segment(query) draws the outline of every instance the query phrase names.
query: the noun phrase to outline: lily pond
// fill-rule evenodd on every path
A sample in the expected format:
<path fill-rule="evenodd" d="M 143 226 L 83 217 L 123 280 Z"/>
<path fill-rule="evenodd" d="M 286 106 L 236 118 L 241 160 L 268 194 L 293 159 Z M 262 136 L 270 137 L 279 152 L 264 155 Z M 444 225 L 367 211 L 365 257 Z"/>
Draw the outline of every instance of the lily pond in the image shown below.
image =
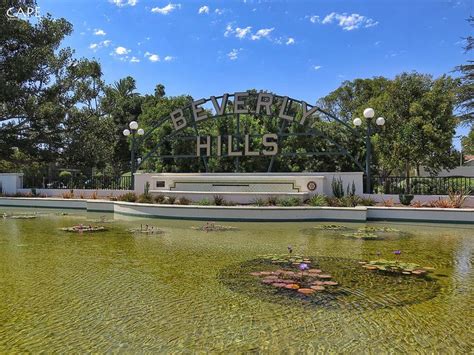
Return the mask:
<path fill-rule="evenodd" d="M 472 225 L 440 224 L 299 222 L 295 223 L 242 223 L 149 219 L 69 210 L 2 208 L 0 212 L 0 353 L 25 352 L 245 352 L 281 353 L 318 352 L 365 352 L 472 353 L 474 340 L 472 307 L 474 303 L 474 229 Z"/>

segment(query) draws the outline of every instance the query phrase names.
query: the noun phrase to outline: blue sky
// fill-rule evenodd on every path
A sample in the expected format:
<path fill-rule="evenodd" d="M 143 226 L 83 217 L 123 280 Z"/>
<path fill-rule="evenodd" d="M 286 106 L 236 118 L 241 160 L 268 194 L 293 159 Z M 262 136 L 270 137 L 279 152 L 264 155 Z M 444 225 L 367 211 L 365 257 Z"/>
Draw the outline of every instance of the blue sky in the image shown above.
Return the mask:
<path fill-rule="evenodd" d="M 464 52 L 462 39 L 472 31 L 465 20 L 473 11 L 473 2 L 468 0 L 401 0 L 397 1 L 369 0 L 338 1 L 334 0 L 293 1 L 237 0 L 226 1 L 142 0 L 88 0 L 78 1 L 38 0 L 41 14 L 49 12 L 55 17 L 64 17 L 74 25 L 74 32 L 64 43 L 76 50 L 76 56 L 99 59 L 102 66 L 106 81 L 110 83 L 128 75 L 136 79 L 139 93 L 152 93 L 157 82 L 164 84 L 168 95 L 189 94 L 196 98 L 254 88 L 267 90 L 312 102 L 334 90 L 345 80 L 378 76 L 392 77 L 401 72 L 414 70 L 436 76 L 451 72 L 455 66 L 466 62 L 469 56 Z M 457 131 L 465 134 L 466 128 Z"/>

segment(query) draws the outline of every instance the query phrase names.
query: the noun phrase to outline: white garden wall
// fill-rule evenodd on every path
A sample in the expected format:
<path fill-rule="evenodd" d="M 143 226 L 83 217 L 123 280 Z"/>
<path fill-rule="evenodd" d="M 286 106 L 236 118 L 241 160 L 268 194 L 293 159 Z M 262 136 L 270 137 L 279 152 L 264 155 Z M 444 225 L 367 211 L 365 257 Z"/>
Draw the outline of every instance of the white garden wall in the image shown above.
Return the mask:
<path fill-rule="evenodd" d="M 255 199 L 257 195 L 262 194 L 266 196 L 271 195 L 279 196 L 295 194 L 305 194 L 310 195 L 316 193 L 332 196 L 332 189 L 331 185 L 333 178 L 342 180 L 344 191 L 349 186 L 355 185 L 356 194 L 363 194 L 363 172 L 342 172 L 338 173 L 318 172 L 314 173 L 187 173 L 183 174 L 167 173 L 135 173 L 135 192 L 143 193 L 146 183 L 150 183 L 150 193 L 155 194 L 171 194 L 179 196 L 185 196 L 197 201 L 196 195 L 226 195 L 227 199 L 235 202 L 248 203 Z M 310 182 L 316 183 L 316 188 L 313 192 L 307 187 Z M 252 197 L 251 201 L 248 196 Z"/>
<path fill-rule="evenodd" d="M 0 173 L 0 193 L 7 194 L 15 194 L 18 189 L 22 187 L 23 183 L 23 173 Z"/>

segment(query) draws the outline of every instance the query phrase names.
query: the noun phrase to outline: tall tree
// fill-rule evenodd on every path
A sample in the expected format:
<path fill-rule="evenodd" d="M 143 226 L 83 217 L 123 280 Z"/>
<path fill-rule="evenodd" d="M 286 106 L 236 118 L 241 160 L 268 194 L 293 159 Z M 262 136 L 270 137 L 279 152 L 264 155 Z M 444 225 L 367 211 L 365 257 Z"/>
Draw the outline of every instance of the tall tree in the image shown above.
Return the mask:
<path fill-rule="evenodd" d="M 380 175 L 386 175 L 403 173 L 408 174 L 411 169 L 425 166 L 434 174 L 442 168 L 451 168 L 456 161 L 452 156 L 452 142 L 456 120 L 453 114 L 455 98 L 456 81 L 448 77 L 444 76 L 434 80 L 431 76 L 414 73 L 404 73 L 391 80 L 385 78 L 357 79 L 351 82 L 344 82 L 342 86 L 319 101 L 325 109 L 349 123 L 355 117 L 362 117 L 363 110 L 367 107 L 373 107 L 377 114 L 386 117 L 386 124 L 381 128 L 376 128 L 372 139 L 374 155 L 372 170 Z M 365 149 L 361 140 L 353 139 L 347 143 L 347 147 L 354 150 L 359 149 L 360 153 L 365 155 Z M 364 136 L 366 120 L 364 118 L 361 132 Z"/>
<path fill-rule="evenodd" d="M 461 142 L 463 154 L 474 155 L 474 128 L 471 128 L 471 129 L 468 135 L 462 138 Z"/>
<path fill-rule="evenodd" d="M 461 74 L 461 85 L 458 92 L 458 101 L 461 112 L 459 116 L 461 123 L 469 124 L 470 125 L 474 123 L 474 60 L 468 60 L 467 64 L 461 65 L 456 68 Z M 467 54 L 474 49 L 474 37 L 471 35 L 465 38 L 466 42 L 465 50 Z M 468 20 L 469 24 L 474 27 L 474 16 L 470 16 Z"/>
<path fill-rule="evenodd" d="M 73 64 L 72 51 L 68 48 L 59 49 L 60 44 L 64 37 L 70 34 L 72 30 L 72 25 L 64 19 L 54 19 L 48 15 L 39 19 L 36 24 L 25 20 L 5 21 L 0 21 L 0 146 L 2 158 L 8 160 L 13 153 L 12 147 L 16 147 L 30 156 L 36 156 L 39 161 L 52 161 L 56 159 L 61 149 L 61 137 L 62 129 L 61 122 L 66 110 L 64 106 L 66 98 L 63 88 L 64 78 L 68 67 Z M 20 1 L 1 1 L 0 6 L 0 13 L 5 14 L 7 9 L 12 6 L 34 6 L 36 1 L 26 0 Z"/>
<path fill-rule="evenodd" d="M 141 113 L 141 106 L 144 98 L 136 91 L 136 81 L 129 76 L 116 82 L 112 85 L 105 88 L 105 95 L 102 101 L 102 108 L 107 115 L 111 117 L 114 123 L 114 143 L 113 147 L 114 151 L 111 163 L 114 173 L 118 175 L 129 169 L 130 151 L 128 139 L 122 135 L 123 129 L 128 128 L 129 122 L 136 121 Z"/>

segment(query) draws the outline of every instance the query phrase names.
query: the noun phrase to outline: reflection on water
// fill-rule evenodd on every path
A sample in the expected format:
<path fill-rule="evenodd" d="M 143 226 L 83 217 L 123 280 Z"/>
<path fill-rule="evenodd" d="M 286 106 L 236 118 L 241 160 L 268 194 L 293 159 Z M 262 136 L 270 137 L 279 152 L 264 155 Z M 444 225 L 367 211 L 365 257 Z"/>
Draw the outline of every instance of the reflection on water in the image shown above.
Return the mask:
<path fill-rule="evenodd" d="M 474 228 L 466 225 L 394 224 L 388 225 L 414 236 L 370 241 L 339 238 L 332 232 L 306 233 L 315 223 L 225 223 L 238 227 L 239 231 L 203 232 L 190 228 L 203 222 L 148 219 L 107 215 L 107 219 L 115 218 L 115 222 L 104 224 L 110 231 L 91 235 L 60 232 L 59 228 L 100 219 L 101 214 L 73 212 L 63 217 L 58 210 L 42 211 L 48 213 L 31 220 L 0 219 L 0 352 L 95 352 L 224 351 L 307 352 L 327 351 L 342 352 L 471 352 L 474 338 L 469 318 L 472 313 L 474 276 L 473 270 Z M 289 244 L 298 253 L 326 260 L 326 268 L 335 267 L 339 261 L 383 258 L 392 259 L 394 250 L 402 250 L 402 260 L 436 268 L 434 275 L 435 282 L 416 289 L 415 282 L 403 289 L 391 287 L 389 283 L 368 290 L 365 278 L 351 271 L 337 276 L 357 297 L 354 304 L 362 307 L 304 307 L 294 302 L 278 301 L 264 294 L 254 294 L 250 288 L 232 288 L 223 279 L 223 274 L 231 272 L 262 254 L 285 253 Z M 143 222 L 165 231 L 161 235 L 131 234 L 126 229 L 138 227 Z M 397 306 L 383 307 L 369 306 L 381 303 Z M 414 300 L 400 305 L 400 299 Z M 345 223 L 355 229 L 362 225 Z M 32 210 L 8 209 L 24 213 Z"/>

